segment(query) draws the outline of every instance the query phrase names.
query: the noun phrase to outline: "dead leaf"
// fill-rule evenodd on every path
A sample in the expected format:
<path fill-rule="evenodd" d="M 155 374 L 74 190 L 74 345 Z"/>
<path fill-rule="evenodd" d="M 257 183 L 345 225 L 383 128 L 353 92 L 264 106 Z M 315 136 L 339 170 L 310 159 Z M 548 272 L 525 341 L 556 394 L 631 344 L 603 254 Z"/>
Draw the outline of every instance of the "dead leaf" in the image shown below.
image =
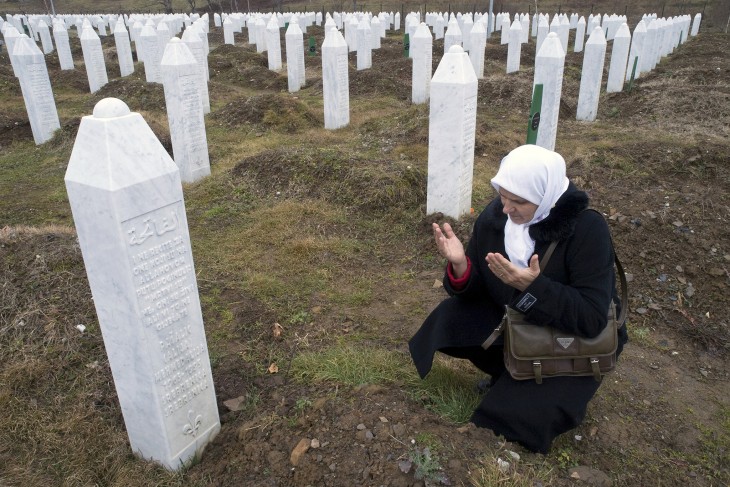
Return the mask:
<path fill-rule="evenodd" d="M 274 323 L 274 324 L 272 328 L 272 333 L 275 339 L 276 338 L 281 338 L 281 336 L 283 332 L 283 327 L 278 323 Z"/>
<path fill-rule="evenodd" d="M 271 364 L 268 368 L 268 372 L 272 374 L 274 374 L 278 372 L 279 370 L 278 365 L 275 363 L 271 363 Z"/>
<path fill-rule="evenodd" d="M 435 280 L 432 287 L 434 288 L 438 288 L 442 286 L 443 285 L 442 281 L 436 280 Z"/>

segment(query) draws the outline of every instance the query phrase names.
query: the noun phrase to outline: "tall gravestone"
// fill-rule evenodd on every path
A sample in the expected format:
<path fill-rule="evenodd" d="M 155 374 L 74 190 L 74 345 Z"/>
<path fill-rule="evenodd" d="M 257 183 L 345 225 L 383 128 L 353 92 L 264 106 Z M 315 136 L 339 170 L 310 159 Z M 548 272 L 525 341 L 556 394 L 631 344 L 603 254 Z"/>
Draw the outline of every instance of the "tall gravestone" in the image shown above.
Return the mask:
<path fill-rule="evenodd" d="M 194 182 L 210 174 L 209 158 L 200 85 L 202 79 L 197 61 L 185 43 L 177 38 L 172 38 L 166 47 L 161 62 L 161 69 L 171 138 L 175 162 L 180 170 L 180 177 L 184 183 Z"/>
<path fill-rule="evenodd" d="M 631 45 L 628 60 L 625 80 L 629 81 L 633 73 L 635 79 L 639 77 L 641 68 L 641 58 L 643 54 L 643 50 L 647 32 L 644 20 L 641 20 L 636 26 L 631 41 Z M 636 64 L 636 70 L 633 69 Z"/>
<path fill-rule="evenodd" d="M 91 94 L 94 93 L 108 82 L 108 78 L 100 39 L 95 30 L 89 26 L 83 28 L 80 40 L 82 48 L 82 52 Z"/>
<path fill-rule="evenodd" d="M 538 132 L 535 144 L 550 150 L 554 150 L 557 133 L 565 57 L 559 37 L 556 33 L 550 32 L 544 41 L 536 57 L 533 87 L 533 94 L 536 85 L 543 84 L 543 91 L 542 104 L 540 110 L 540 119 Z"/>
<path fill-rule="evenodd" d="M 20 31 L 16 27 L 11 25 L 5 29 L 4 33 L 3 38 L 6 44 L 7 49 L 13 71 L 14 76 L 18 77 L 18 69 L 16 66 L 16 62 L 13 54 L 14 50 L 14 46 L 17 41 L 21 36 Z"/>
<path fill-rule="evenodd" d="M 582 15 L 577 22 L 576 29 L 574 44 L 574 52 L 578 53 L 583 51 L 585 37 L 586 27 L 586 23 L 585 19 Z"/>
<path fill-rule="evenodd" d="M 65 177 L 65 182 L 96 311 L 132 450 L 143 458 L 154 460 L 172 470 L 181 468 L 200 456 L 204 447 L 220 431 L 220 426 L 197 286 L 183 196 L 178 168 L 140 115 L 129 110 L 121 100 L 107 98 L 96 104 L 93 115 L 82 118 Z"/>
<path fill-rule="evenodd" d="M 469 213 L 471 205 L 477 100 L 477 80 L 470 59 L 460 46 L 452 46 L 441 60 L 432 79 L 430 99 L 427 198 L 427 214 L 440 212 L 447 216 L 458 218 Z"/>
<path fill-rule="evenodd" d="M 303 33 L 297 22 L 290 22 L 285 34 L 286 55 L 288 82 L 288 91 L 293 93 L 299 91 L 304 84 L 304 50 Z"/>
<path fill-rule="evenodd" d="M 134 72 L 134 66 L 130 42 L 129 35 L 122 19 L 116 22 L 113 33 L 114 35 L 117 52 L 118 61 L 120 69 L 120 75 L 123 77 L 127 76 Z"/>
<path fill-rule="evenodd" d="M 462 34 L 456 19 L 453 19 L 448 22 L 446 33 L 444 35 L 444 54 L 448 53 L 451 46 L 456 45 L 462 46 Z"/>
<path fill-rule="evenodd" d="M 372 41 L 371 38 L 372 36 L 370 24 L 365 17 L 359 23 L 357 29 L 357 70 L 362 70 L 372 68 L 372 49 L 371 45 Z"/>
<path fill-rule="evenodd" d="M 38 31 L 41 39 L 43 51 L 44 54 L 49 54 L 53 52 L 54 48 L 49 27 L 47 23 L 42 19 L 38 23 Z"/>
<path fill-rule="evenodd" d="M 268 68 L 273 71 L 280 71 L 282 66 L 281 53 L 280 33 L 278 24 L 276 17 L 272 17 L 266 27 L 266 32 L 265 30 L 268 64 Z"/>
<path fill-rule="evenodd" d="M 692 23 L 691 30 L 691 34 L 689 34 L 693 37 L 697 35 L 698 35 L 699 30 L 701 22 L 702 15 L 701 13 L 697 13 L 694 17 Z"/>
<path fill-rule="evenodd" d="M 470 33 L 470 44 L 471 48 L 469 52 L 469 56 L 478 79 L 482 79 L 484 76 L 484 62 L 486 46 L 486 32 L 483 21 L 476 21 L 473 26 Z"/>
<path fill-rule="evenodd" d="M 605 56 L 607 45 L 603 28 L 596 26 L 585 45 L 585 52 L 583 62 L 576 114 L 576 119 L 583 121 L 594 121 L 597 115 L 599 98 L 605 60 Z"/>
<path fill-rule="evenodd" d="M 141 42 L 146 81 L 149 82 L 162 83 L 160 68 L 161 53 L 157 32 L 154 26 L 147 23 L 140 33 L 140 38 Z"/>
<path fill-rule="evenodd" d="M 349 124 L 349 83 L 348 60 L 348 48 L 343 36 L 336 28 L 331 28 L 327 34 L 321 48 L 322 62 L 323 93 L 324 111 L 324 121 L 325 129 L 335 129 L 343 127 Z"/>
<path fill-rule="evenodd" d="M 234 27 L 232 20 L 230 18 L 226 18 L 223 22 L 223 26 L 224 42 L 226 44 L 233 45 L 235 44 L 234 35 L 233 31 Z"/>
<path fill-rule="evenodd" d="M 17 65 L 20 84 L 35 144 L 39 145 L 47 141 L 60 126 L 59 120 L 44 56 L 38 47 L 30 38 L 23 34 L 15 42 L 13 52 Z"/>
<path fill-rule="evenodd" d="M 606 91 L 609 93 L 622 91 L 627 69 L 627 64 L 631 41 L 631 34 L 627 24 L 623 22 L 614 34 L 613 46 L 610 63 Z"/>
<path fill-rule="evenodd" d="M 421 23 L 415 32 L 413 37 L 410 41 L 411 45 L 412 59 L 412 103 L 416 104 L 427 103 L 430 92 L 430 85 L 432 74 L 432 47 L 433 39 L 430 31 L 428 27 L 425 23 Z"/>
<path fill-rule="evenodd" d="M 523 32 L 522 26 L 520 20 L 514 20 L 509 30 L 509 39 L 507 60 L 506 67 L 506 73 L 508 74 L 514 72 L 519 71 L 520 66 L 521 48 Z"/>
<path fill-rule="evenodd" d="M 62 70 L 70 70 L 74 69 L 74 64 L 70 47 L 68 32 L 62 22 L 58 22 L 54 24 L 53 33 L 60 66 Z"/>
<path fill-rule="evenodd" d="M 200 80 L 199 86 L 201 91 L 201 100 L 204 114 L 211 113 L 207 74 L 207 57 L 203 43 L 200 36 L 201 31 L 197 25 L 194 24 L 184 30 L 182 37 L 182 41 L 186 44 L 197 61 L 198 65 Z"/>

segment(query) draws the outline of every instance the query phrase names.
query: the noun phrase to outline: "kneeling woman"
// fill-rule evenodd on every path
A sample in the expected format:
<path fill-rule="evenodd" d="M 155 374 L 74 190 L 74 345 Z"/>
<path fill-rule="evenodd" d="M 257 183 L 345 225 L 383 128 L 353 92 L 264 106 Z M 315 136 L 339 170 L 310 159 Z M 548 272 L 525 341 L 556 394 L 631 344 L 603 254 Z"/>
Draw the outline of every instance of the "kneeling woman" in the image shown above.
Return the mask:
<path fill-rule="evenodd" d="M 470 420 L 477 426 L 487 428 L 536 452 L 547 453 L 554 437 L 581 424 L 588 403 L 600 386 L 593 377 L 547 377 L 541 385 L 532 380 L 516 381 L 505 371 L 501 338 L 486 350 L 480 346 L 502 320 L 505 304 L 523 313 L 531 324 L 553 327 L 572 334 L 590 337 L 597 336 L 607 323 L 607 311 L 611 300 L 620 305 L 615 287 L 614 258 L 608 226 L 600 215 L 588 209 L 588 196 L 567 179 L 564 159 L 559 154 L 534 145 L 525 145 L 513 150 L 502 160 L 498 174 L 490 181 L 499 194 L 478 217 L 466 250 L 448 225 L 433 224 L 434 237 L 440 254 L 448 260 L 444 286 L 450 296 L 432 312 L 409 343 L 410 352 L 421 378 L 429 373 L 435 351 L 467 360 L 491 376 L 491 386 Z M 553 240 L 559 241 L 544 273 L 540 271 L 539 260 Z M 619 328 L 619 352 L 627 339 L 626 326 Z"/>

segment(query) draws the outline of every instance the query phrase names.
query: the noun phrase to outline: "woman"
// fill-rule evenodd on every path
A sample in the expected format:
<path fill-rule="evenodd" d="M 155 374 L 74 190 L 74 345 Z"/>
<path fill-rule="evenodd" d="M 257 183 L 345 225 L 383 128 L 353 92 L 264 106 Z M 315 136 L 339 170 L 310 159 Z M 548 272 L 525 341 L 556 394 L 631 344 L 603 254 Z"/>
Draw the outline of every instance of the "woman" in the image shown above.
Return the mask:
<path fill-rule="evenodd" d="M 491 376 L 491 386 L 470 420 L 477 426 L 485 427 L 536 452 L 547 453 L 555 436 L 578 426 L 584 417 L 587 405 L 600 385 L 593 377 L 547 377 L 541 385 L 532 380 L 518 381 L 505 372 L 501 338 L 486 350 L 480 346 L 502 320 L 505 304 L 523 313 L 529 322 L 588 337 L 597 336 L 607 323 L 607 310 L 612 299 L 619 305 L 615 284 L 613 251 L 608 227 L 602 216 L 588 209 L 588 196 L 567 179 L 564 159 L 558 153 L 533 145 L 525 145 L 512 150 L 502 161 L 498 173 L 491 181 L 498 195 L 477 218 L 466 252 L 448 223 L 441 227 L 434 222 L 433 231 L 438 250 L 448 262 L 443 285 L 450 296 L 433 311 L 409 343 L 411 355 L 422 379 L 430 371 L 434 353 L 438 351 L 455 357 L 468 359 Z M 559 242 L 544 272 L 540 271 L 539 260 L 554 239 Z M 619 331 L 619 353 L 628 336 L 623 325 Z"/>

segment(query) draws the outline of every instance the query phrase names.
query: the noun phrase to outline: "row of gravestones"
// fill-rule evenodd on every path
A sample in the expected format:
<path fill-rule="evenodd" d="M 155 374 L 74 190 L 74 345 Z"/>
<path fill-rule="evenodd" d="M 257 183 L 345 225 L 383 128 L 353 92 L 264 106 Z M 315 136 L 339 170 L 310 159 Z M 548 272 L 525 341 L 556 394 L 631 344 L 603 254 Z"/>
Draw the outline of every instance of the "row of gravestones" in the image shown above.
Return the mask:
<path fill-rule="evenodd" d="M 220 428 L 192 256 L 181 183 L 209 173 L 201 85 L 205 73 L 185 41 L 174 37 L 166 42 L 160 63 L 175 158 L 173 162 L 140 115 L 132 112 L 121 100 L 107 98 L 98 103 L 92 115 L 83 117 L 69 163 L 65 180 L 82 253 L 132 449 L 174 470 L 196 458 Z M 428 81 L 425 91 L 430 99 L 427 213 L 439 211 L 458 218 L 470 208 L 477 106 L 477 76 L 472 60 L 459 44 L 451 46 L 431 78 L 431 31 L 424 21 L 414 31 L 413 59 L 415 72 Z M 349 122 L 348 45 L 333 17 L 327 16 L 322 56 L 325 128 L 339 128 Z M 537 139 L 539 144 L 551 149 L 554 142 L 563 65 L 565 55 L 558 33 L 550 32 L 540 48 L 534 82 L 544 84 L 543 118 L 553 141 Z M 47 97 L 58 125 L 43 54 L 30 38 L 21 33 L 13 50 L 25 100 Z M 180 139 L 190 152 L 178 153 L 176 147 Z M 138 59 L 146 60 L 145 50 L 138 43 Z M 294 15 L 287 31 L 300 23 Z M 90 28 L 81 26 L 82 43 Z M 50 116 L 34 109 L 36 118 Z"/>

